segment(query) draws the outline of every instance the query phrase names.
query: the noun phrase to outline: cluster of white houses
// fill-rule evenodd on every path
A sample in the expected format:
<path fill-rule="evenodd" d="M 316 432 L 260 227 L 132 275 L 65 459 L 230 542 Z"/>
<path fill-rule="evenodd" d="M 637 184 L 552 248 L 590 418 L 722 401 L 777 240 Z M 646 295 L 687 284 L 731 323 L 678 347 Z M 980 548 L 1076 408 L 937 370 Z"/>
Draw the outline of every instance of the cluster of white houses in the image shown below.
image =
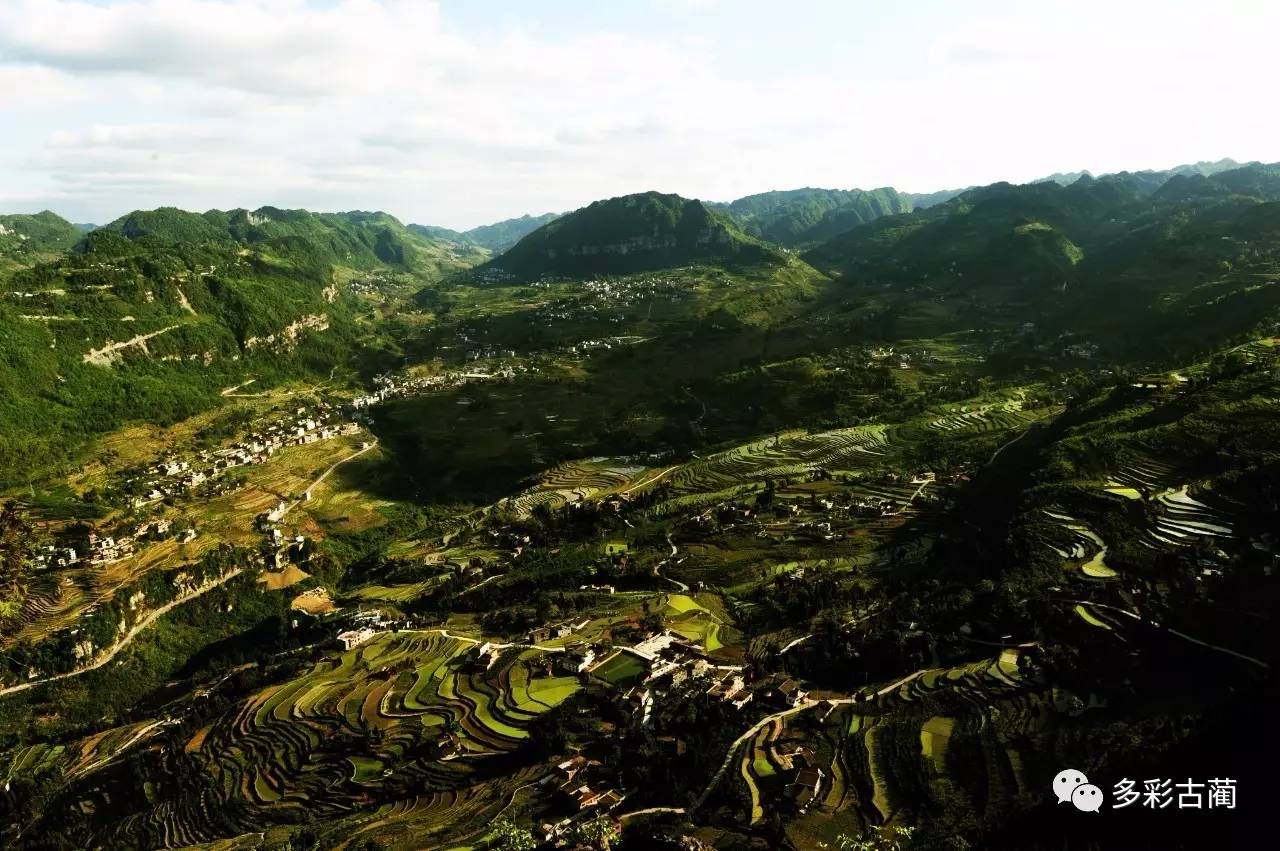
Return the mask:
<path fill-rule="evenodd" d="M 133 555 L 135 543 L 132 537 L 124 536 L 117 538 L 90 531 L 85 535 L 78 538 L 66 546 L 50 544 L 43 547 L 35 554 L 34 560 L 37 567 L 49 568 L 58 567 L 68 567 L 83 563 L 95 566 L 108 564 Z"/>
<path fill-rule="evenodd" d="M 538 308 L 534 315 L 535 320 L 543 322 L 601 319 L 607 311 L 661 299 L 672 303 L 688 298 L 688 285 L 671 278 L 656 276 L 637 276 L 618 279 L 593 279 L 578 283 L 575 287 L 573 296 L 556 299 Z M 614 324 L 620 324 L 625 318 L 620 312 L 607 319 Z"/>
<path fill-rule="evenodd" d="M 92 529 L 62 539 L 60 543 L 44 545 L 37 550 L 33 558 L 36 568 L 62 568 L 82 564 L 97 566 L 109 564 L 134 555 L 136 542 L 147 540 L 163 540 L 174 536 L 182 544 L 193 540 L 197 535 L 195 527 L 185 523 L 176 528 L 172 519 L 160 518 L 141 523 L 121 534 L 111 535 L 101 534 Z"/>
<path fill-rule="evenodd" d="M 133 499 L 133 506 L 137 508 L 157 502 L 167 497 L 190 492 L 204 483 L 231 469 L 266 462 L 277 450 L 290 446 L 303 445 L 333 437 L 358 433 L 359 423 L 343 420 L 337 409 L 323 403 L 313 408 L 300 407 L 290 416 L 281 419 L 223 449 L 201 451 L 191 460 L 176 458 L 164 458 L 147 468 L 142 477 L 125 483 L 136 492 L 143 491 Z"/>
<path fill-rule="evenodd" d="M 756 699 L 769 706 L 796 707 L 808 701 L 808 694 L 797 681 L 787 677 L 775 677 L 753 682 L 741 665 L 718 665 L 709 660 L 701 648 L 678 635 L 666 630 L 649 636 L 629 647 L 602 649 L 603 656 L 597 656 L 597 647 L 586 644 L 569 647 L 546 663 L 562 675 L 573 675 L 600 669 L 617 655 L 626 655 L 638 662 L 640 675 L 618 692 L 618 700 L 625 714 L 645 726 L 663 726 L 666 720 L 681 717 L 680 707 L 689 700 L 704 694 L 740 711 Z M 566 623 L 558 633 L 548 626 L 529 633 L 530 640 L 544 640 L 552 635 L 563 638 L 576 627 Z M 491 665 L 497 651 L 486 644 L 474 650 L 474 662 L 485 660 Z"/>
<path fill-rule="evenodd" d="M 371 393 L 355 397 L 351 402 L 351 407 L 358 411 L 391 399 L 419 395 L 430 391 L 462 386 L 474 382 L 513 378 L 518 370 L 513 366 L 506 366 L 488 371 L 480 368 L 452 370 L 429 376 L 414 376 L 403 374 L 382 374 L 373 379 L 374 389 Z"/>
<path fill-rule="evenodd" d="M 704 657 L 699 649 L 676 638 L 668 638 L 661 654 L 645 660 L 647 669 L 639 683 L 623 691 L 620 696 L 625 710 L 629 711 L 633 719 L 646 726 L 662 727 L 672 720 L 682 717 L 681 707 L 692 698 L 704 695 L 741 711 L 754 700 L 773 707 L 786 708 L 800 706 L 808 701 L 808 692 L 796 681 L 783 675 L 752 682 L 741 666 L 714 665 Z M 637 647 L 626 651 L 643 657 Z"/>
<path fill-rule="evenodd" d="M 350 650 L 366 642 L 389 629 L 391 622 L 380 612 L 375 610 L 358 612 L 345 618 L 350 628 L 338 634 L 336 638 L 343 646 L 345 650 Z"/>

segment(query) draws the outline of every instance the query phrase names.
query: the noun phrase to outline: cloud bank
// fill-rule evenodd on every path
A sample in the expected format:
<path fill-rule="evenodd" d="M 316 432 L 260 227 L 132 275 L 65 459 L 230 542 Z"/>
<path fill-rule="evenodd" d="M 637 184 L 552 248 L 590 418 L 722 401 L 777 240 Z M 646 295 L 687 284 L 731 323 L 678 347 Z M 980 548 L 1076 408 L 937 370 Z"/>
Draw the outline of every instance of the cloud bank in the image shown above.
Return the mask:
<path fill-rule="evenodd" d="M 874 4 L 797 4 L 779 21 L 775 4 L 654 1 L 643 5 L 647 26 L 631 28 L 562 9 L 551 24 L 525 3 L 505 8 L 493 27 L 454 15 L 457 6 L 412 0 L 270 0 L 13 0 L 0 5 L 0 208 L 50 207 L 78 220 L 103 221 L 135 208 L 171 204 L 193 209 L 271 204 L 322 209 L 381 208 L 410 221 L 468 226 L 522 213 L 572 208 L 595 198 L 653 188 L 712 199 L 803 185 L 932 189 L 1081 168 L 1155 167 L 1219 156 L 1280 159 L 1280 119 L 1269 105 L 1268 39 L 1280 26 L 1274 4 L 1218 3 L 1206 6 L 1132 3 L 981 7 L 984 17 L 917 25 Z"/>

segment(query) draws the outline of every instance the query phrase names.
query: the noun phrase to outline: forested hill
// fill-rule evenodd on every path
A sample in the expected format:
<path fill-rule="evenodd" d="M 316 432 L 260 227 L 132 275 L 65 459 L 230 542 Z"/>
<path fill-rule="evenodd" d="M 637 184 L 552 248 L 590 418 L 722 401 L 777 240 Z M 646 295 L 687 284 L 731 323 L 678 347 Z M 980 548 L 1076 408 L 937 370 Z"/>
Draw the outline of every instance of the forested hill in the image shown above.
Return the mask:
<path fill-rule="evenodd" d="M 731 219 L 708 208 L 702 202 L 654 191 L 599 201 L 540 227 L 483 268 L 518 279 L 532 280 L 545 275 L 582 276 L 633 272 L 705 262 L 744 266 L 781 261 L 779 251 L 743 233 Z"/>
<path fill-rule="evenodd" d="M 201 214 L 170 208 L 133 212 L 97 230 L 118 233 L 130 239 L 167 243 L 268 246 L 277 252 L 314 254 L 317 260 L 363 269 L 384 265 L 445 273 L 481 260 L 473 247 L 412 231 L 391 215 L 381 212 L 316 213 L 308 211 L 263 207 L 256 210 L 209 211 Z"/>
<path fill-rule="evenodd" d="M 253 377 L 261 388 L 288 377 L 324 376 L 351 359 L 357 343 L 379 333 L 378 327 L 356 328 L 355 315 L 386 297 L 381 287 L 402 285 L 411 290 L 484 257 L 475 250 L 409 233 L 395 218 L 382 213 L 319 214 L 270 208 L 196 214 L 168 208 L 133 213 L 85 235 L 75 228 L 77 243 L 59 257 L 9 267 L 0 296 L 0 487 L 24 482 L 43 471 L 73 462 L 94 436 L 133 421 L 172 423 L 219 402 L 220 391 Z"/>
<path fill-rule="evenodd" d="M 1219 340 L 1248 332 L 1280 305 L 1280 239 L 1271 227 L 1280 195 L 1280 165 L 1252 165 L 1211 175 L 1135 173 L 1081 178 L 1066 187 L 1052 181 L 1018 186 L 1003 183 L 970 190 L 943 204 L 907 214 L 883 217 L 837 237 L 805 254 L 806 261 L 855 287 L 871 286 L 950 307 L 958 326 L 998 316 L 1014 316 L 1057 332 L 1088 332 L 1102 346 L 1117 346 L 1125 339 L 1168 355 L 1185 345 L 1202 352 Z"/>
<path fill-rule="evenodd" d="M 476 227 L 465 231 L 457 231 L 446 228 L 413 224 L 407 225 L 410 230 L 431 238 L 439 238 L 467 245 L 472 245 L 495 252 L 505 251 L 529 233 L 559 217 L 558 213 L 548 213 L 537 216 L 526 215 Z"/>
<path fill-rule="evenodd" d="M 0 215 L 0 262 L 19 263 L 31 262 L 44 256 L 64 251 L 74 245 L 84 235 L 79 227 L 46 210 L 40 213 L 31 215 Z"/>
<path fill-rule="evenodd" d="M 905 213 L 914 209 L 911 200 L 889 187 L 872 190 L 840 190 L 809 188 L 761 193 L 740 198 L 723 206 L 741 225 L 748 234 L 788 247 L 817 244 L 884 215 Z"/>

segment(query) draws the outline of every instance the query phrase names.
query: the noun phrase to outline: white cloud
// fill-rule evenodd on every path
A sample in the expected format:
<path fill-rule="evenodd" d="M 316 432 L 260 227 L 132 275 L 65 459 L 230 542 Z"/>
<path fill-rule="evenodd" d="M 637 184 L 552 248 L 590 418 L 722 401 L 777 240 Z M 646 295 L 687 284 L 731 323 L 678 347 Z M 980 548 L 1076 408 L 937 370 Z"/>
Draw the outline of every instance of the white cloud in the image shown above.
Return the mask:
<path fill-rule="evenodd" d="M 18 110 L 45 111 L 67 107 L 80 101 L 83 96 L 82 89 L 73 78 L 56 70 L 40 66 L 0 64 L 0 110 Z"/>
<path fill-rule="evenodd" d="M 801 41 L 764 31 L 755 34 L 758 50 L 718 43 L 718 29 L 625 34 L 594 27 L 589 20 L 531 30 L 516 24 L 485 33 L 460 27 L 435 2 L 342 0 L 317 5 L 297 0 L 133 0 L 102 4 L 79 0 L 13 0 L 0 4 L 0 119 L 23 130 L 0 138 L 0 205 L 46 203 L 77 217 L 103 219 L 133 208 L 171 203 L 198 209 L 268 203 L 329 208 L 381 207 L 410 220 L 466 226 L 524 212 L 569 208 L 598 197 L 652 188 L 714 198 L 800 185 L 885 185 L 921 190 L 1084 167 L 1099 169 L 1169 165 L 1181 160 L 1223 156 L 1279 158 L 1280 121 L 1269 111 L 1265 41 L 1280 23 L 1274 6 L 1260 6 L 1244 28 L 1245 7 L 1216 2 L 1208 19 L 1162 13 L 1164 4 L 1046 4 L 925 30 L 890 61 L 863 59 L 874 51 L 831 52 L 819 73 Z M 685 15 L 690 0 L 662 0 L 652 13 Z M 730 15 L 738 6 L 693 1 L 700 15 Z M 834 7 L 810 19 L 815 36 Z"/>

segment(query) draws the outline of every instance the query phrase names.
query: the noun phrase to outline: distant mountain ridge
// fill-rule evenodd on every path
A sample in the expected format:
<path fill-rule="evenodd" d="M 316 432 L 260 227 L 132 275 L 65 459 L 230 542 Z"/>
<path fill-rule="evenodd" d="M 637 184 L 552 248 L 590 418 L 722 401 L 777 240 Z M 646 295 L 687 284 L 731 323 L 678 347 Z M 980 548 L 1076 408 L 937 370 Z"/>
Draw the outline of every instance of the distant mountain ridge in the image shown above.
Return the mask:
<path fill-rule="evenodd" d="M 529 233 L 559 217 L 560 213 L 547 213 L 537 216 L 526 215 L 472 228 L 465 231 L 458 231 L 442 227 L 411 224 L 407 226 L 409 230 L 433 238 L 444 239 L 464 244 L 474 245 L 496 253 L 505 251 Z"/>
<path fill-rule="evenodd" d="M 923 209 L 943 203 L 974 187 L 970 186 L 962 189 L 949 189 L 930 192 L 916 193 L 902 192 L 901 196 L 909 201 L 914 209 Z"/>
<path fill-rule="evenodd" d="M 69 249 L 81 238 L 82 232 L 78 227 L 50 211 L 46 210 L 36 214 L 0 214 L 0 255 L 14 259 L 31 259 L 43 253 L 55 253 Z"/>
<path fill-rule="evenodd" d="M 947 321 L 966 328 L 997 316 L 1017 315 L 1060 332 L 1089 332 L 1114 344 L 1183 350 L 1201 339 L 1205 348 L 1247 330 L 1280 308 L 1280 288 L 1270 284 L 1280 252 L 1274 236 L 1280 216 L 1280 164 L 1243 166 L 1206 176 L 1190 169 L 1172 173 L 1138 172 L 1094 177 L 1084 174 L 1065 186 L 1055 180 L 1019 185 L 1000 183 L 967 191 L 945 203 L 906 214 L 882 217 L 805 252 L 804 260 L 855 287 L 872 286 L 879 292 L 895 292 L 916 312 L 930 299 L 928 313 L 944 327 Z"/>
<path fill-rule="evenodd" d="M 1180 165 L 1164 170 L 1152 170 L 1146 169 L 1135 172 L 1124 172 L 1108 173 L 1100 176 L 1110 176 L 1114 174 L 1129 174 L 1141 176 L 1154 176 L 1163 180 L 1176 175 L 1195 175 L 1207 177 L 1226 171 L 1238 169 L 1250 165 L 1261 165 L 1256 161 L 1242 163 L 1230 158 L 1225 158 L 1215 161 L 1202 161 Z M 1072 172 L 1059 172 L 1030 181 L 1030 183 L 1040 183 L 1053 182 L 1067 187 L 1083 177 L 1097 177 L 1090 170 L 1081 170 Z"/>
<path fill-rule="evenodd" d="M 746 233 L 786 247 L 793 247 L 820 242 L 884 215 L 908 212 L 913 208 L 911 201 L 890 187 L 871 190 L 842 190 L 811 188 L 767 192 L 743 197 L 715 208 L 725 210 L 738 221 Z"/>
<path fill-rule="evenodd" d="M 386 212 L 353 211 L 337 213 L 316 213 L 299 209 L 283 209 L 269 206 L 252 210 L 240 209 L 194 213 L 174 208 L 135 211 L 90 232 L 85 239 L 101 239 L 112 233 L 133 241 L 149 240 L 172 244 L 190 242 L 221 245 L 268 245 L 280 251 L 297 250 L 325 261 L 357 268 L 371 268 L 382 263 L 403 268 L 433 266 L 442 274 L 481 260 L 480 256 L 464 259 L 454 242 L 417 233 Z"/>
<path fill-rule="evenodd" d="M 747 265 L 783 261 L 777 250 L 742 232 L 734 220 L 698 201 L 656 192 L 647 192 L 598 201 L 541 226 L 481 269 L 525 279 L 534 279 L 549 274 L 572 276 L 599 274 L 619 274 L 705 262 Z"/>

